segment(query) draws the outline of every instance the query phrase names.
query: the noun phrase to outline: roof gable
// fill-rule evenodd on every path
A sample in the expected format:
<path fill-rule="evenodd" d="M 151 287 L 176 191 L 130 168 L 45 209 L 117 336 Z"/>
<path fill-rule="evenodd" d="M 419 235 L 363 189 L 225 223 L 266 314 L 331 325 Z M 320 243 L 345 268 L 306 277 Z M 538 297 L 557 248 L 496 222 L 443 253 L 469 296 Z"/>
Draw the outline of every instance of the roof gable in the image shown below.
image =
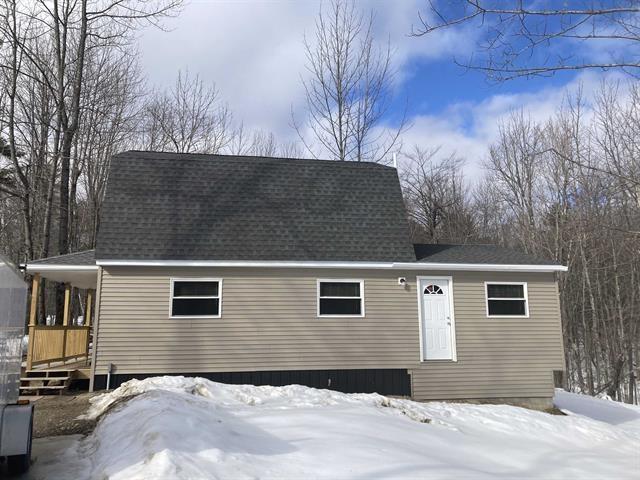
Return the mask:
<path fill-rule="evenodd" d="M 396 169 L 370 163 L 147 152 L 126 152 L 113 157 L 96 250 L 96 259 L 205 260 L 359 261 L 416 261 L 410 240 Z"/>

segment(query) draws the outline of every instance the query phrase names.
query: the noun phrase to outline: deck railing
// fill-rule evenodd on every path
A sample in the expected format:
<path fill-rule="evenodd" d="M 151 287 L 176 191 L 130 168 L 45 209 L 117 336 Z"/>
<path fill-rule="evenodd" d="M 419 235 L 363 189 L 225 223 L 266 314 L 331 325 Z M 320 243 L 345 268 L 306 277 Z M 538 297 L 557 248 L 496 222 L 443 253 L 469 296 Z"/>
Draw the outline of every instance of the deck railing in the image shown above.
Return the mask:
<path fill-rule="evenodd" d="M 27 368 L 29 371 L 33 365 L 48 364 L 54 362 L 63 362 L 72 359 L 88 358 L 89 348 L 89 335 L 91 326 L 46 326 L 38 325 L 29 327 L 29 348 L 27 358 Z"/>

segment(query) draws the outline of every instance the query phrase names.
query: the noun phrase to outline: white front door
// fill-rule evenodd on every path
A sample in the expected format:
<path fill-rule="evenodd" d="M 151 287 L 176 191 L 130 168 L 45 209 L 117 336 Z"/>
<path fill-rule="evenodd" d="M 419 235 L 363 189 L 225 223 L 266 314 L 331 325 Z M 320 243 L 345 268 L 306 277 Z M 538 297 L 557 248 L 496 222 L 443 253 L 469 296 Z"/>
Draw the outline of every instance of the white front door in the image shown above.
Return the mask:
<path fill-rule="evenodd" d="M 453 360 L 453 323 L 450 302 L 451 287 L 449 279 L 436 278 L 421 278 L 419 283 L 420 287 L 420 297 L 422 304 L 421 312 L 422 330 L 422 342 L 423 360 Z"/>

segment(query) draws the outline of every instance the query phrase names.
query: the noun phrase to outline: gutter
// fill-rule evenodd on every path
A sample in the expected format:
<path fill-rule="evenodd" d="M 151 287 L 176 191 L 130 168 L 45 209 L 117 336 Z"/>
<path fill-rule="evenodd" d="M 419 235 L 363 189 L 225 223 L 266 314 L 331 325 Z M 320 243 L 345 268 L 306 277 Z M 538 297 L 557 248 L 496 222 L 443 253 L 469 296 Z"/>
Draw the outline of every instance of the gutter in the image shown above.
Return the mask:
<path fill-rule="evenodd" d="M 295 261 L 239 261 L 193 260 L 98 260 L 97 265 L 101 267 L 213 267 L 221 268 L 226 267 L 261 268 L 305 268 L 368 269 L 411 270 L 473 271 L 529 272 L 566 272 L 568 267 L 561 265 L 496 264 L 466 263 L 414 262 L 317 262 Z"/>

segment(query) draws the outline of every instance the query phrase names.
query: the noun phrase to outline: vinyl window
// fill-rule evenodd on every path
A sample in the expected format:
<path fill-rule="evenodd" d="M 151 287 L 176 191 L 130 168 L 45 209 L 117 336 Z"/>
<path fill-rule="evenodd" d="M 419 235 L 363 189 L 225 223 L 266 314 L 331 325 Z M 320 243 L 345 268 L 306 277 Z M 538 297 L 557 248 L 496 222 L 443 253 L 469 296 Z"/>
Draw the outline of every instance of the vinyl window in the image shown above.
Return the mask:
<path fill-rule="evenodd" d="M 364 307 L 363 284 L 363 280 L 318 280 L 318 316 L 322 317 L 329 316 L 348 316 L 355 317 L 364 316 Z"/>
<path fill-rule="evenodd" d="M 171 310 L 170 315 L 173 318 L 186 317 L 220 317 L 221 313 L 221 295 L 222 279 L 203 279 L 171 279 Z"/>
<path fill-rule="evenodd" d="M 527 293 L 527 283 L 514 282 L 485 282 L 487 306 L 487 317 L 528 317 L 529 311 Z"/>

